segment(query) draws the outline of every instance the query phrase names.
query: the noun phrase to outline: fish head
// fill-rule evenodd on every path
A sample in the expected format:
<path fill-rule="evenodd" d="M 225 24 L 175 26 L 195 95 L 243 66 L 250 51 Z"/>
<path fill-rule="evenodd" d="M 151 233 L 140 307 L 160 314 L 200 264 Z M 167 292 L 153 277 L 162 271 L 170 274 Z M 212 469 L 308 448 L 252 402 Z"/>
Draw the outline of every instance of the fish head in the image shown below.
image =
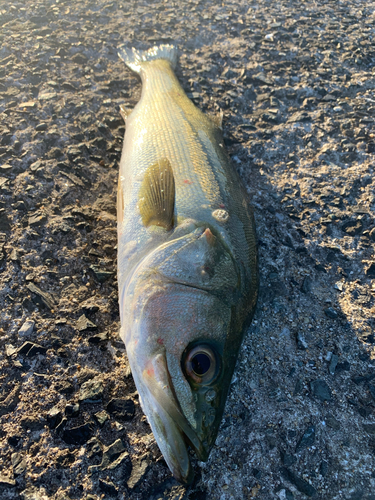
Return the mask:
<path fill-rule="evenodd" d="M 233 260 L 226 249 L 203 227 L 192 236 L 187 234 L 158 250 L 146 263 L 137 280 L 132 298 L 131 312 L 124 337 L 134 380 L 140 396 L 142 406 L 154 433 L 155 438 L 173 475 L 181 482 L 188 483 L 193 479 L 189 453 L 189 445 L 199 460 L 206 461 L 215 441 L 220 423 L 242 336 L 234 310 L 233 302 L 234 290 L 230 300 L 224 299 L 223 290 L 230 296 L 230 283 L 237 287 L 238 275 Z M 188 272 L 180 272 L 190 263 Z M 223 275 L 221 281 L 218 273 Z"/>

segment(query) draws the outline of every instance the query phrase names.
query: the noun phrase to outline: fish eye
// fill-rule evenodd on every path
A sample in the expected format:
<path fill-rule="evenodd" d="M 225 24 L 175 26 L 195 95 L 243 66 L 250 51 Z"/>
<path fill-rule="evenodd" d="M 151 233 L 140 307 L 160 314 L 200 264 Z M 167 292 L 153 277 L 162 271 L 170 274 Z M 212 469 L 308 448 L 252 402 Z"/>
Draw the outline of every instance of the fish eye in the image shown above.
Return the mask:
<path fill-rule="evenodd" d="M 202 385 L 208 385 L 217 377 L 220 366 L 218 356 L 215 350 L 210 346 L 206 344 L 201 344 L 187 349 L 183 356 L 183 370 L 187 378 L 193 382 Z"/>

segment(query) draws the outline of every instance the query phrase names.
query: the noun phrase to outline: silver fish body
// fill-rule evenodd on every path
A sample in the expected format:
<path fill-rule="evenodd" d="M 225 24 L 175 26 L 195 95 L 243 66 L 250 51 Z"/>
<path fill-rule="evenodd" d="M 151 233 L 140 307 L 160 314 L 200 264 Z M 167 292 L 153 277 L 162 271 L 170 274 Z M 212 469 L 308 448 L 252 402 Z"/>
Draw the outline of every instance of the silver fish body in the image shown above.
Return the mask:
<path fill-rule="evenodd" d="M 193 478 L 188 451 L 190 445 L 200 460 L 206 460 L 215 441 L 243 334 L 245 321 L 251 319 L 255 308 L 258 288 L 257 252 L 254 221 L 245 190 L 225 151 L 220 125 L 200 111 L 187 97 L 173 72 L 177 59 L 176 47 L 163 45 L 144 52 L 120 49 L 119 55 L 131 70 L 140 75 L 142 82 L 142 97 L 131 113 L 123 109 L 126 120 L 126 130 L 120 168 L 118 190 L 118 274 L 121 336 L 125 343 L 132 372 L 142 405 L 167 464 L 177 479 L 187 483 Z"/>

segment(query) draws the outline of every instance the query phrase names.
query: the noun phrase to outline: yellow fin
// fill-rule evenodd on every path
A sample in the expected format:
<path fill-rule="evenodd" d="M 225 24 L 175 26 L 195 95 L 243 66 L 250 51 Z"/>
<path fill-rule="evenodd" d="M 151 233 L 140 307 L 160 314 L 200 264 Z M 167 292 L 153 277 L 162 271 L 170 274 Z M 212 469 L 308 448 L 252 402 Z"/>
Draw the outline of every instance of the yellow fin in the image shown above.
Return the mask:
<path fill-rule="evenodd" d="M 140 190 L 139 208 L 143 223 L 147 227 L 151 225 L 161 226 L 167 230 L 172 230 L 174 223 L 175 184 L 171 165 L 167 157 L 159 160 L 148 168 L 145 173 Z"/>

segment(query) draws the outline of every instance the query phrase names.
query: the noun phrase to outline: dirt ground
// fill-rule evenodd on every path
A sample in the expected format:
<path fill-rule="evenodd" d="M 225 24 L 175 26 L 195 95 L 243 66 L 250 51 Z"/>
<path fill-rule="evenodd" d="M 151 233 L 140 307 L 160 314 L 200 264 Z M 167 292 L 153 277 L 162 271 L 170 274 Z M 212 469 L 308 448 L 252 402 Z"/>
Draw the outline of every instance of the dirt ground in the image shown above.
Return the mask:
<path fill-rule="evenodd" d="M 0 2 L 0 495 L 1 499 L 45 500 L 94 499 L 207 500 L 375 499 L 375 179 L 375 94 L 375 3 L 370 1 L 218 1 L 27 0 Z M 141 410 L 119 332 L 116 271 L 116 196 L 118 168 L 125 126 L 119 114 L 120 103 L 132 108 L 140 97 L 140 85 L 116 54 L 121 43 L 143 49 L 161 42 L 174 42 L 180 49 L 179 79 L 188 94 L 204 112 L 224 112 L 225 141 L 234 164 L 247 186 L 255 211 L 259 244 L 261 288 L 255 320 L 245 336 L 217 440 L 207 463 L 194 462 L 196 479 L 190 488 L 179 485 L 171 476 Z"/>

